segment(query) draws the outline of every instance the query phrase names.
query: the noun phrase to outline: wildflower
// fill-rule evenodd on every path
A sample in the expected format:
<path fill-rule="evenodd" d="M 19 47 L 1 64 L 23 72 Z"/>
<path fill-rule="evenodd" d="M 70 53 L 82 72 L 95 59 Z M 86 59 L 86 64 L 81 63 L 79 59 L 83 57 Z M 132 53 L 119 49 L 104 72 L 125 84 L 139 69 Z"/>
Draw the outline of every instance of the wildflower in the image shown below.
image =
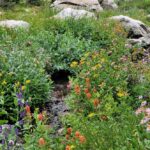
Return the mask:
<path fill-rule="evenodd" d="M 41 113 L 37 115 L 38 120 L 41 121 L 43 120 L 43 114 Z"/>
<path fill-rule="evenodd" d="M 19 87 L 20 86 L 20 82 L 19 81 L 15 83 L 15 87 Z"/>
<path fill-rule="evenodd" d="M 2 133 L 2 129 L 3 130 L 1 125 L 0 128 L 0 133 Z"/>
<path fill-rule="evenodd" d="M 65 149 L 66 150 L 71 150 L 71 146 L 67 145 Z"/>
<path fill-rule="evenodd" d="M 95 113 L 91 113 L 87 116 L 90 118 L 91 118 L 96 115 L 95 114 Z"/>
<path fill-rule="evenodd" d="M 9 141 L 8 145 L 11 146 L 15 145 L 14 144 L 14 141 L 13 140 L 9 140 Z"/>
<path fill-rule="evenodd" d="M 70 135 L 68 134 L 66 134 L 66 139 L 69 140 Z"/>
<path fill-rule="evenodd" d="M 25 90 L 26 86 L 22 86 L 21 89 L 23 92 Z"/>
<path fill-rule="evenodd" d="M 99 100 L 98 99 L 94 99 L 93 103 L 96 108 L 99 104 Z"/>
<path fill-rule="evenodd" d="M 24 121 L 23 123 L 23 120 L 20 120 L 19 123 L 19 125 L 23 125 Z"/>
<path fill-rule="evenodd" d="M 90 93 L 86 93 L 87 98 L 90 99 L 92 96 Z"/>
<path fill-rule="evenodd" d="M 80 94 L 80 87 L 81 86 L 77 85 L 76 84 L 75 89 L 76 94 Z"/>
<path fill-rule="evenodd" d="M 84 90 L 85 93 L 89 93 L 89 89 L 87 88 L 85 89 Z"/>
<path fill-rule="evenodd" d="M 30 106 L 28 105 L 26 105 L 25 109 L 27 113 L 28 113 L 32 112 L 30 110 Z"/>
<path fill-rule="evenodd" d="M 2 75 L 4 74 L 0 73 L 0 77 L 2 77 Z"/>
<path fill-rule="evenodd" d="M 3 145 L 5 144 L 5 140 L 3 138 L 1 141 L 2 146 Z"/>
<path fill-rule="evenodd" d="M 142 108 L 138 108 L 135 113 L 137 115 L 141 114 L 143 111 L 144 113 L 144 109 Z"/>
<path fill-rule="evenodd" d="M 90 78 L 86 78 L 86 83 L 89 83 L 90 82 Z"/>
<path fill-rule="evenodd" d="M 148 123 L 146 131 L 147 130 L 149 133 L 150 131 L 150 123 L 149 125 Z"/>
<path fill-rule="evenodd" d="M 109 119 L 108 118 L 106 115 L 102 115 L 100 116 L 101 120 L 105 121 Z"/>
<path fill-rule="evenodd" d="M 4 95 L 6 93 L 3 91 L 2 90 L 1 95 Z"/>
<path fill-rule="evenodd" d="M 146 117 L 145 118 L 141 120 L 140 124 L 144 124 L 149 122 L 150 120 L 150 118 Z"/>
<path fill-rule="evenodd" d="M 6 85 L 7 84 L 6 80 L 3 80 L 2 85 Z"/>
<path fill-rule="evenodd" d="M 44 139 L 45 138 L 40 138 L 38 142 L 39 144 L 39 146 L 44 146 L 46 143 Z"/>
<path fill-rule="evenodd" d="M 19 100 L 23 98 L 23 96 L 21 92 L 19 93 L 16 94 L 16 95 Z"/>
<path fill-rule="evenodd" d="M 150 108 L 147 108 L 145 111 L 148 116 L 150 116 Z"/>
<path fill-rule="evenodd" d="M 23 118 L 25 116 L 26 112 L 25 111 L 21 111 L 20 114 L 20 118 Z"/>
<path fill-rule="evenodd" d="M 31 80 L 26 80 L 25 83 L 27 84 L 31 83 Z"/>
<path fill-rule="evenodd" d="M 15 134 L 18 135 L 19 135 L 19 132 L 18 128 L 15 128 Z"/>
<path fill-rule="evenodd" d="M 77 61 L 73 61 L 70 66 L 70 67 L 75 68 L 78 64 L 78 62 Z"/>
<path fill-rule="evenodd" d="M 118 97 L 122 97 L 126 96 L 126 92 L 120 90 L 117 94 Z"/>
<path fill-rule="evenodd" d="M 75 137 L 78 138 L 79 138 L 80 134 L 81 135 L 79 131 L 76 131 L 75 133 Z"/>
<path fill-rule="evenodd" d="M 67 128 L 67 133 L 70 135 L 72 132 L 72 128 L 70 127 L 71 128 Z"/>
<path fill-rule="evenodd" d="M 147 105 L 147 101 L 143 101 L 141 104 L 141 107 L 143 107 Z"/>
<path fill-rule="evenodd" d="M 86 142 L 86 138 L 82 135 L 78 137 L 80 138 L 79 139 L 80 143 L 85 143 Z"/>
<path fill-rule="evenodd" d="M 21 107 L 23 107 L 24 103 L 19 99 L 18 101 L 18 105 Z"/>
<path fill-rule="evenodd" d="M 74 149 L 76 147 L 73 145 L 71 145 L 71 149 Z"/>

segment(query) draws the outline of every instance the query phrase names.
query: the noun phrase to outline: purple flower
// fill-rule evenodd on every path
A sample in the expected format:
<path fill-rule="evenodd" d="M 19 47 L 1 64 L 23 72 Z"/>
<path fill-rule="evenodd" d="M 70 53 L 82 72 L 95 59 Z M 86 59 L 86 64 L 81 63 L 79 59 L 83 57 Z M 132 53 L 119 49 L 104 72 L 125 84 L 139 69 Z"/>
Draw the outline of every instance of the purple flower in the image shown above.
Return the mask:
<path fill-rule="evenodd" d="M 19 99 L 18 101 L 18 105 L 21 107 L 23 107 L 24 103 Z"/>
<path fill-rule="evenodd" d="M 25 113 L 27 112 L 23 111 L 21 112 L 20 113 L 20 117 L 22 118 L 27 114 Z"/>
<path fill-rule="evenodd" d="M 15 134 L 18 135 L 19 133 L 19 132 L 18 128 L 15 128 Z"/>
<path fill-rule="evenodd" d="M 2 129 L 3 130 L 1 125 L 0 128 L 0 133 L 2 133 Z"/>
<path fill-rule="evenodd" d="M 5 144 L 5 140 L 3 138 L 1 141 L 2 146 L 3 145 Z"/>
<path fill-rule="evenodd" d="M 26 100 L 25 105 L 29 105 L 29 102 L 27 101 Z"/>
<path fill-rule="evenodd" d="M 23 97 L 22 92 L 18 93 L 16 95 L 19 100 L 21 100 Z"/>
<path fill-rule="evenodd" d="M 24 121 L 23 123 L 23 120 L 20 120 L 19 123 L 19 125 L 23 125 Z"/>

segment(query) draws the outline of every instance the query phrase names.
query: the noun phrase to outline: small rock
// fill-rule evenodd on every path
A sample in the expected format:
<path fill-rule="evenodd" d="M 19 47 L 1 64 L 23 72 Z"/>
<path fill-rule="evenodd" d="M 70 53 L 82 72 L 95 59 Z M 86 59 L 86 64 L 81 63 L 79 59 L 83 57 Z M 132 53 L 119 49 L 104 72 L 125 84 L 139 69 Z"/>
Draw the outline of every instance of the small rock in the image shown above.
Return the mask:
<path fill-rule="evenodd" d="M 102 5 L 103 9 L 117 9 L 118 7 L 118 5 L 113 1 L 115 0 L 104 0 L 101 2 L 101 7 Z"/>
<path fill-rule="evenodd" d="M 95 18 L 96 19 L 95 15 L 94 14 L 94 13 L 86 11 L 87 10 L 78 10 L 70 8 L 67 8 L 63 10 L 56 15 L 55 14 L 54 18 L 61 19 L 66 19 L 71 18 L 75 19 L 88 18 Z"/>
<path fill-rule="evenodd" d="M 3 20 L 5 21 L 0 21 L 0 25 L 1 27 L 12 28 L 20 28 L 29 29 L 29 23 L 26 22 L 21 20 Z"/>

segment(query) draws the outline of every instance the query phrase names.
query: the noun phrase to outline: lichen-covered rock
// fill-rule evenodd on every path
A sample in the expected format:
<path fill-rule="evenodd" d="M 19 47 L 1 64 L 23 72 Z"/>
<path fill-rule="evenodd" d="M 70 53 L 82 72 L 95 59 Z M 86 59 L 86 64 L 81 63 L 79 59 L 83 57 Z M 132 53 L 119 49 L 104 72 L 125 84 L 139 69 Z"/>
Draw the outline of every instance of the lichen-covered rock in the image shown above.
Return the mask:
<path fill-rule="evenodd" d="M 121 23 L 126 30 L 128 31 L 128 37 L 130 38 L 134 38 L 136 39 L 144 36 L 150 33 L 150 28 L 142 22 L 138 20 L 133 19 L 127 16 L 119 15 L 121 16 L 114 16 L 110 18 L 114 20 L 115 20 Z"/>
<path fill-rule="evenodd" d="M 101 7 L 102 5 L 103 9 L 117 9 L 118 7 L 118 5 L 113 1 L 115 0 L 104 0 L 101 2 Z"/>
<path fill-rule="evenodd" d="M 55 14 L 54 18 L 61 19 L 66 19 L 71 18 L 75 19 L 88 18 L 96 18 L 94 14 L 94 13 L 86 11 L 87 10 L 78 10 L 70 8 L 67 8 L 63 10 L 56 15 Z"/>
<path fill-rule="evenodd" d="M 3 20 L 5 21 L 0 21 L 0 25 L 1 27 L 12 28 L 18 28 L 29 29 L 29 23 L 26 22 L 21 20 Z"/>
<path fill-rule="evenodd" d="M 50 6 L 56 9 L 61 10 L 67 8 L 79 9 L 83 9 L 91 11 L 94 10 L 98 12 L 98 11 L 102 11 L 103 9 L 100 5 L 98 1 L 99 0 L 57 0 Z"/>

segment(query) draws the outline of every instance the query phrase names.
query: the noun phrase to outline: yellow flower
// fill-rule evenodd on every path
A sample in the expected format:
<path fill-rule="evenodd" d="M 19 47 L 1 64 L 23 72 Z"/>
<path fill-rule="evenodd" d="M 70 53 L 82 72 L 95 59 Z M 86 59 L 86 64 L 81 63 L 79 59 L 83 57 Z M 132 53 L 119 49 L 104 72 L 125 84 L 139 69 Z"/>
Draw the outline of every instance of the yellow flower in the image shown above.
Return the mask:
<path fill-rule="evenodd" d="M 3 91 L 2 90 L 1 95 L 4 95 L 6 93 Z"/>
<path fill-rule="evenodd" d="M 127 93 L 121 90 L 117 93 L 118 98 L 119 97 L 123 97 L 127 95 Z"/>
<path fill-rule="evenodd" d="M 103 63 L 106 61 L 105 58 L 102 58 L 101 61 Z"/>
<path fill-rule="evenodd" d="M 96 78 L 100 75 L 97 74 L 94 74 L 93 77 Z"/>
<path fill-rule="evenodd" d="M 22 85 L 21 90 L 24 91 L 26 87 L 24 85 L 23 87 Z"/>
<path fill-rule="evenodd" d="M 78 64 L 78 62 L 74 61 L 73 61 L 70 66 L 73 68 L 77 66 Z"/>
<path fill-rule="evenodd" d="M 31 80 L 26 80 L 25 83 L 27 84 L 31 83 Z"/>
<path fill-rule="evenodd" d="M 96 115 L 95 114 L 95 113 L 91 113 L 87 116 L 90 118 L 91 118 Z"/>
<path fill-rule="evenodd" d="M 9 72 L 8 75 L 11 76 L 15 73 L 12 72 Z"/>
<path fill-rule="evenodd" d="M 84 55 L 86 57 L 88 57 L 90 53 L 89 52 Z"/>
<path fill-rule="evenodd" d="M 2 85 L 6 85 L 8 83 L 4 80 L 3 79 Z"/>
<path fill-rule="evenodd" d="M 18 81 L 19 82 L 15 83 L 15 87 L 19 87 L 20 86 L 20 82 Z"/>
<path fill-rule="evenodd" d="M 0 73 L 0 77 L 2 77 L 2 75 L 4 74 Z"/>
<path fill-rule="evenodd" d="M 76 147 L 73 145 L 71 145 L 70 148 L 73 149 Z"/>

